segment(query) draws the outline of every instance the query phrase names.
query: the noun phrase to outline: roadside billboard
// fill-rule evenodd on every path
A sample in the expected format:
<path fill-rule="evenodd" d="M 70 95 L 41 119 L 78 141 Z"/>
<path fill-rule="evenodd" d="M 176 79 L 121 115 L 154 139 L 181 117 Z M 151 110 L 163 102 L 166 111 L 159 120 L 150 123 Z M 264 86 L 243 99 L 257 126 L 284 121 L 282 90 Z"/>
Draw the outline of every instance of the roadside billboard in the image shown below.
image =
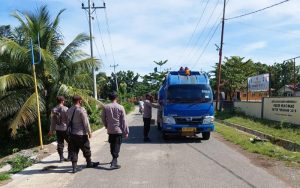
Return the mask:
<path fill-rule="evenodd" d="M 277 97 L 275 98 L 264 98 L 263 103 L 263 118 L 266 119 L 273 120 L 281 122 L 286 122 L 294 124 L 300 125 L 300 97 Z"/>
<path fill-rule="evenodd" d="M 269 74 L 261 74 L 263 75 L 259 75 L 251 77 L 248 78 L 248 91 L 253 92 L 269 91 Z"/>

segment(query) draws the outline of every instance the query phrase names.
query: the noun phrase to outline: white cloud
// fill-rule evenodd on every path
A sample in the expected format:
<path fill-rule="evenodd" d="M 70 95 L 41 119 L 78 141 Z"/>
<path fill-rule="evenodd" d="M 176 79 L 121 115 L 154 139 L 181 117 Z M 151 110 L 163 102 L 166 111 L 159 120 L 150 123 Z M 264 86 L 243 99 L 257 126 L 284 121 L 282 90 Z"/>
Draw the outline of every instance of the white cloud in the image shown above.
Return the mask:
<path fill-rule="evenodd" d="M 245 45 L 244 50 L 244 51 L 249 53 L 250 52 L 261 49 L 265 48 L 267 46 L 267 42 L 265 41 L 258 41 L 260 42 L 256 42 Z"/>

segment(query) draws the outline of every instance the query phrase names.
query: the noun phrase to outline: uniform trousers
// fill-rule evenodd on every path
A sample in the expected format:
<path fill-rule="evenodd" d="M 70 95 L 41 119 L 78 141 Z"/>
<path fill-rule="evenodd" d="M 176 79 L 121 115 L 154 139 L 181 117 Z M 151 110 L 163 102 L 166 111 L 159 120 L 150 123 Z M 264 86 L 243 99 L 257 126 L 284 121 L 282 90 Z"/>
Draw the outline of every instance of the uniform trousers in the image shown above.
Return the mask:
<path fill-rule="evenodd" d="M 109 134 L 109 140 L 108 140 L 110 144 L 110 148 L 111 154 L 113 158 L 113 159 L 117 159 L 119 156 L 120 149 L 122 142 L 122 134 Z"/>
<path fill-rule="evenodd" d="M 70 145 L 70 141 L 69 137 L 66 132 L 67 131 L 62 131 L 56 130 L 57 144 L 57 150 L 60 156 L 64 155 L 63 154 L 64 145 L 64 141 L 66 141 L 68 144 L 68 157 L 70 157 L 71 152 L 70 148 L 71 150 Z"/>
<path fill-rule="evenodd" d="M 143 118 L 144 126 L 144 138 L 148 138 L 148 135 L 150 130 L 151 118 Z"/>
<path fill-rule="evenodd" d="M 79 150 L 81 150 L 85 158 L 87 163 L 90 163 L 91 161 L 91 157 L 90 142 L 87 135 L 75 135 L 71 134 L 70 137 L 71 155 L 71 161 L 73 162 L 77 162 L 78 160 L 78 156 Z"/>

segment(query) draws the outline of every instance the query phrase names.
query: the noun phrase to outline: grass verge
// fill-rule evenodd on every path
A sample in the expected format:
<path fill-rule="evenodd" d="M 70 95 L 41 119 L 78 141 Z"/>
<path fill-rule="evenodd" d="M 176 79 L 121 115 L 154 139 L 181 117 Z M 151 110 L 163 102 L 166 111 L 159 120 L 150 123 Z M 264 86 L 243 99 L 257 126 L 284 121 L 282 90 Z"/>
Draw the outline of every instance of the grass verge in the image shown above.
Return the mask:
<path fill-rule="evenodd" d="M 255 118 L 245 117 L 247 116 L 235 115 L 231 115 L 221 112 L 223 113 L 219 113 L 216 117 L 226 122 L 237 124 L 245 127 L 265 133 L 271 135 L 275 137 L 289 140 L 294 142 L 298 144 L 300 144 L 300 126 L 298 126 L 271 121 L 267 120 L 263 120 Z"/>
<path fill-rule="evenodd" d="M 0 173 L 0 182 L 3 181 L 11 179 L 11 175 L 8 173 Z"/>
<path fill-rule="evenodd" d="M 254 153 L 261 154 L 278 160 L 286 162 L 289 165 L 296 165 L 300 168 L 300 153 L 298 152 L 294 152 L 288 151 L 284 149 L 283 148 L 272 144 L 268 142 L 261 142 L 251 143 L 250 141 L 251 135 L 242 132 L 230 127 L 224 125 L 219 123 L 215 123 L 216 127 L 216 132 L 220 133 L 225 139 L 235 144 L 240 146 L 247 151 Z"/>
<path fill-rule="evenodd" d="M 2 166 L 6 164 L 10 164 L 12 168 L 9 172 L 0 173 L 0 182 L 3 181 L 7 180 L 11 178 L 11 174 L 13 174 L 17 173 L 30 166 L 34 163 L 34 160 L 33 160 L 28 157 L 23 156 L 19 155 L 16 155 L 16 156 L 2 163 L 1 162 Z"/>

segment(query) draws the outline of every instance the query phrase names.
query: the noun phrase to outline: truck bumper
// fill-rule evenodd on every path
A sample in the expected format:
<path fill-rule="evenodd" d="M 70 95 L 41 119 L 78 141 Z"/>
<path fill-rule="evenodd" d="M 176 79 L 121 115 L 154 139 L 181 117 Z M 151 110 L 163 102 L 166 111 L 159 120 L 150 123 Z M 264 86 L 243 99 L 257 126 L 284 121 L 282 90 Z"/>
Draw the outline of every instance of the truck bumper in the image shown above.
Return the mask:
<path fill-rule="evenodd" d="M 195 134 L 196 134 L 204 132 L 210 132 L 214 131 L 214 124 L 210 124 L 192 125 L 184 125 L 172 124 L 174 125 L 167 124 L 163 124 L 162 126 L 162 130 L 164 133 L 179 134 L 185 133 L 187 132 L 183 132 L 183 128 L 195 128 L 195 131 L 192 132 Z"/>

